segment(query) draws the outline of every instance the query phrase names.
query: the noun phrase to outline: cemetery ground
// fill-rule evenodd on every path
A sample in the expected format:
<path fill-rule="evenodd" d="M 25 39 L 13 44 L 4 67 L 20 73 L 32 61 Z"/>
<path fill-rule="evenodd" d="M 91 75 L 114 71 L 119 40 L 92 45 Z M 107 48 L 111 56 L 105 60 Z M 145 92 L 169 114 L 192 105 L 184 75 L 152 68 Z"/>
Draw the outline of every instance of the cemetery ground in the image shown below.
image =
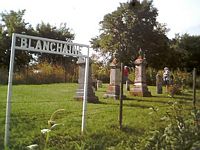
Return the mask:
<path fill-rule="evenodd" d="M 166 94 L 156 94 L 156 87 L 152 86 L 148 87 L 152 94 L 152 97 L 138 97 L 130 96 L 128 92 L 124 90 L 127 97 L 123 102 L 123 127 L 121 131 L 119 128 L 119 100 L 115 100 L 111 98 L 106 99 L 102 98 L 106 91 L 107 84 L 103 84 L 103 87 L 98 89 L 95 95 L 99 97 L 100 103 L 97 104 L 89 103 L 87 105 L 85 134 L 81 134 L 82 108 L 82 102 L 80 101 L 74 100 L 75 92 L 77 88 L 77 84 L 73 83 L 61 84 L 24 85 L 14 85 L 13 89 L 11 118 L 10 149 L 19 150 L 27 149 L 27 146 L 34 144 L 40 145 L 37 149 L 44 149 L 46 143 L 46 149 L 56 150 L 85 149 L 97 150 L 110 149 L 143 149 L 148 144 L 147 135 L 150 131 L 157 131 L 166 127 L 171 121 L 164 118 L 170 115 L 172 120 L 173 116 L 188 119 L 193 108 L 192 98 L 193 100 L 192 89 L 187 88 L 183 90 L 181 94 L 177 95 L 176 94 L 173 99 Z M 7 86 L 0 85 L 0 149 L 3 148 L 5 120 Z M 48 139 L 46 139 L 46 134 L 41 133 L 41 129 L 48 129 L 48 121 L 56 110 L 61 110 L 56 113 L 52 119 L 58 125 L 48 133 Z M 199 106 L 200 90 L 197 90 L 197 109 Z M 191 134 L 187 136 L 191 139 Z M 164 87 L 162 91 L 166 91 Z M 193 121 L 193 126 L 196 126 Z"/>

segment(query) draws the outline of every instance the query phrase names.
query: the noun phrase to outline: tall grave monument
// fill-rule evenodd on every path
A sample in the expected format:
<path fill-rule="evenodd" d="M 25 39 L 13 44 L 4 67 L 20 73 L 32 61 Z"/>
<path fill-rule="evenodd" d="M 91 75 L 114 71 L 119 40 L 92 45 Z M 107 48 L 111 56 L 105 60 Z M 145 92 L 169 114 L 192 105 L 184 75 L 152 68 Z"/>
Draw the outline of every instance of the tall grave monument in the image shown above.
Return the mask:
<path fill-rule="evenodd" d="M 134 87 L 131 89 L 130 94 L 136 96 L 148 97 L 152 95 L 151 94 L 148 90 L 146 82 L 146 66 L 147 62 L 144 54 L 141 48 L 139 51 L 139 55 L 137 59 L 134 61 L 135 67 L 135 74 Z"/>
<path fill-rule="evenodd" d="M 120 66 L 119 62 L 117 58 L 117 54 L 115 51 L 114 56 L 114 58 L 112 62 L 110 64 L 110 84 L 108 86 L 106 94 L 104 94 L 104 98 L 111 97 L 113 97 L 115 99 L 119 99 L 120 90 L 121 76 Z"/>
<path fill-rule="evenodd" d="M 83 99 L 84 91 L 84 86 L 85 70 L 85 60 L 82 58 L 80 56 L 77 62 L 77 63 L 79 66 L 79 74 L 78 85 L 78 89 L 76 90 L 76 94 L 74 98 L 78 100 L 82 100 Z M 95 103 L 99 102 L 99 100 L 97 96 L 95 96 L 95 94 L 93 90 L 92 84 L 91 69 L 91 62 L 89 65 L 88 85 L 88 88 L 87 93 L 88 91 L 87 101 L 90 102 Z"/>

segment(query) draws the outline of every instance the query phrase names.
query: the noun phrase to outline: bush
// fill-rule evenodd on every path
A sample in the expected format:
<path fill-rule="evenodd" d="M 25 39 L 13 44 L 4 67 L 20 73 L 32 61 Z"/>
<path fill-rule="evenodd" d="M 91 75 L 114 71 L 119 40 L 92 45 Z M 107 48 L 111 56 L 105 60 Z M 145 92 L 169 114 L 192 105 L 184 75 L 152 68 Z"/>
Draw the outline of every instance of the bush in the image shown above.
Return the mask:
<path fill-rule="evenodd" d="M 8 71 L 6 69 L 0 68 L 0 84 L 7 84 L 8 80 Z"/>
<path fill-rule="evenodd" d="M 160 129 L 157 129 L 153 131 L 147 133 L 143 138 L 140 144 L 138 145 L 139 149 L 151 150 L 162 149 L 184 150 L 186 150 L 190 149 L 195 150 L 200 149 L 200 110 L 196 110 L 196 109 L 192 110 L 188 115 L 188 113 L 181 105 L 175 102 L 171 107 L 171 108 L 161 120 L 165 120 L 166 122 L 166 126 Z"/>
<path fill-rule="evenodd" d="M 78 80 L 78 66 L 74 64 L 70 64 L 65 68 L 61 66 L 57 65 L 53 65 L 46 62 L 45 62 L 32 66 L 30 66 L 27 68 L 22 69 L 13 73 L 13 84 L 35 84 L 54 83 L 73 82 L 77 82 Z M 8 72 L 4 69 L 0 69 L 0 83 L 3 84 L 7 84 L 8 80 Z"/>
<path fill-rule="evenodd" d="M 36 84 L 49 83 L 53 83 L 70 82 L 77 82 L 78 78 L 77 76 L 78 68 L 75 66 L 68 66 L 67 70 L 61 66 L 57 65 L 52 65 L 46 62 L 39 64 L 33 67 L 29 70 L 28 81 L 26 81 L 30 84 Z"/>
<path fill-rule="evenodd" d="M 155 69 L 148 67 L 146 71 L 146 81 L 148 85 L 156 85 L 156 75 L 158 71 Z"/>
<path fill-rule="evenodd" d="M 109 83 L 110 81 L 109 68 L 106 67 L 101 65 L 102 64 L 94 63 L 91 65 L 92 69 L 92 73 L 97 79 L 102 81 L 104 83 Z"/>

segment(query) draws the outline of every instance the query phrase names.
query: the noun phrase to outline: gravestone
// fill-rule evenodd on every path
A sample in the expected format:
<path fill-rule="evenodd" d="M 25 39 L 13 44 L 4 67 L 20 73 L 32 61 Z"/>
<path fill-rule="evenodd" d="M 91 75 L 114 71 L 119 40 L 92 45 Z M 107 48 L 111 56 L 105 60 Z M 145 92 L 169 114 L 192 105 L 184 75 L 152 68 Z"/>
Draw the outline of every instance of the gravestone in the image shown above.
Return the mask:
<path fill-rule="evenodd" d="M 78 84 L 78 88 L 76 92 L 76 94 L 74 98 L 77 100 L 83 100 L 84 92 L 84 87 L 85 71 L 85 61 L 84 59 L 79 57 L 78 61 L 77 62 L 78 66 L 79 64 L 79 75 Z M 97 96 L 95 96 L 95 93 L 94 93 L 92 85 L 93 83 L 91 75 L 91 62 L 89 65 L 88 83 L 87 96 L 87 101 L 90 102 L 95 103 L 99 102 L 99 100 Z"/>
<path fill-rule="evenodd" d="M 108 86 L 106 94 L 104 94 L 104 98 L 113 97 L 115 99 L 119 99 L 120 90 L 121 76 L 120 65 L 118 59 L 116 57 L 116 53 L 115 52 L 114 57 L 113 61 L 110 64 L 110 84 Z"/>
<path fill-rule="evenodd" d="M 97 91 L 97 79 L 93 74 L 92 76 L 92 85 L 94 90 Z"/>
<path fill-rule="evenodd" d="M 158 73 L 157 72 L 156 79 L 156 88 L 157 94 L 162 94 L 162 76 Z"/>
<path fill-rule="evenodd" d="M 126 90 L 129 91 L 130 91 L 130 85 L 128 79 L 126 82 Z"/>
<path fill-rule="evenodd" d="M 146 82 L 146 68 L 147 62 L 145 57 L 141 49 L 139 51 L 139 55 L 137 59 L 134 61 L 135 67 L 135 74 L 134 87 L 130 90 L 130 94 L 136 96 L 148 97 L 152 95 L 151 94 L 148 90 Z"/>

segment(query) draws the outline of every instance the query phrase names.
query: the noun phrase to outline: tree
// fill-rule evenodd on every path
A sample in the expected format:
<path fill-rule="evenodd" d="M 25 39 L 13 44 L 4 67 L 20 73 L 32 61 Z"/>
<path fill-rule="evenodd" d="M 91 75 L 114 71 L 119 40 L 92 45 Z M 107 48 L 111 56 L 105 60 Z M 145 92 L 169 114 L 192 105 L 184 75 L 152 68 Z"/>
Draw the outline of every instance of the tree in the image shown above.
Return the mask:
<path fill-rule="evenodd" d="M 0 31 L 0 57 L 1 55 L 0 63 L 1 67 L 6 68 L 8 69 L 10 57 L 10 52 L 12 37 L 12 33 L 18 33 L 22 34 L 26 33 L 26 34 L 30 33 L 30 34 L 34 32 L 33 28 L 29 24 L 25 22 L 23 18 L 25 11 L 26 10 L 15 12 L 16 11 L 4 12 L 0 14 L 1 18 Z M 29 52 L 25 51 L 16 51 L 15 56 L 15 69 L 19 69 L 18 70 L 28 65 L 32 58 L 32 56 Z"/>
<path fill-rule="evenodd" d="M 8 69 L 9 65 L 10 55 L 11 42 L 12 38 L 12 33 L 16 33 L 43 37 L 60 40 L 67 41 L 67 40 L 72 41 L 74 38 L 74 34 L 71 33 L 69 28 L 67 28 L 66 23 L 62 24 L 61 24 L 59 28 L 52 26 L 48 23 L 46 24 L 42 22 L 42 23 L 37 25 L 36 30 L 34 30 L 30 24 L 25 22 L 23 18 L 24 14 L 25 14 L 25 10 L 24 10 L 16 12 L 14 11 L 7 12 L 3 12 L 0 14 L 1 18 L 0 29 L 0 66 L 4 68 Z M 63 65 L 68 62 L 74 61 L 73 64 L 77 58 L 69 57 L 68 58 L 58 55 L 43 54 L 39 53 L 37 55 L 37 57 L 33 57 L 35 55 L 35 51 L 34 53 L 26 51 L 16 51 L 15 54 L 15 69 L 19 70 L 29 65 L 29 64 L 32 60 L 42 62 L 55 63 L 58 65 Z M 37 60 L 33 59 L 37 58 Z"/>
<path fill-rule="evenodd" d="M 60 25 L 60 27 L 58 28 L 49 24 L 50 23 L 45 24 L 43 21 L 42 23 L 37 25 L 36 30 L 37 36 L 48 38 L 60 40 L 66 41 L 70 41 L 74 40 L 74 34 L 71 33 L 69 28 L 67 28 L 66 23 Z M 54 55 L 43 53 L 44 54 L 38 53 L 38 60 L 39 62 L 43 62 L 45 61 L 49 63 L 53 63 L 59 65 L 63 65 L 67 62 L 75 62 L 76 60 L 76 58 L 72 57 L 64 57 L 60 55 Z"/>
<path fill-rule="evenodd" d="M 167 30 L 165 26 L 157 22 L 156 19 L 158 12 L 156 8 L 152 6 L 152 1 L 145 0 L 140 3 L 139 1 L 134 1 L 134 3 L 121 3 L 117 10 L 104 16 L 104 20 L 100 22 L 101 28 L 101 34 L 91 40 L 91 44 L 93 49 L 100 51 L 103 56 L 106 53 L 108 53 L 112 56 L 112 54 L 116 51 L 118 52 L 120 61 L 121 61 L 128 65 L 133 63 L 134 60 L 137 56 L 139 48 L 142 48 L 144 51 L 148 60 L 148 65 L 157 68 L 163 67 L 167 59 L 168 54 L 170 50 L 169 47 L 169 41 L 165 34 Z"/>
<path fill-rule="evenodd" d="M 192 36 L 188 34 L 185 34 L 181 36 L 178 36 L 174 39 L 173 39 L 176 43 L 176 48 L 174 49 L 181 51 L 181 54 L 183 55 L 179 55 L 179 59 L 180 57 L 182 62 L 182 67 L 188 69 L 186 70 L 191 71 L 194 67 L 197 68 L 197 71 L 200 72 L 200 40 L 200 36 Z"/>

